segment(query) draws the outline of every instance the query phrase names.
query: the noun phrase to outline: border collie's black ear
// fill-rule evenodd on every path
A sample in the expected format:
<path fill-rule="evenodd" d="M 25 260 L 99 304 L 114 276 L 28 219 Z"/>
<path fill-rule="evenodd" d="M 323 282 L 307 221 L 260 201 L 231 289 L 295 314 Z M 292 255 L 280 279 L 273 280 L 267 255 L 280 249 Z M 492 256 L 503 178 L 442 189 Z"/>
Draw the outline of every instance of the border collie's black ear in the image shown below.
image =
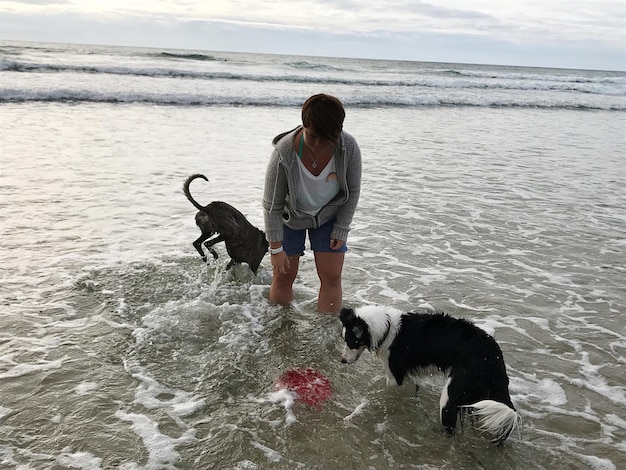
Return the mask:
<path fill-rule="evenodd" d="M 360 341 L 364 338 L 364 331 L 361 325 L 357 324 L 352 327 L 352 331 L 356 338 Z"/>
<path fill-rule="evenodd" d="M 342 308 L 339 316 L 340 320 L 344 325 L 353 318 L 354 318 L 355 314 L 354 310 L 350 308 Z"/>

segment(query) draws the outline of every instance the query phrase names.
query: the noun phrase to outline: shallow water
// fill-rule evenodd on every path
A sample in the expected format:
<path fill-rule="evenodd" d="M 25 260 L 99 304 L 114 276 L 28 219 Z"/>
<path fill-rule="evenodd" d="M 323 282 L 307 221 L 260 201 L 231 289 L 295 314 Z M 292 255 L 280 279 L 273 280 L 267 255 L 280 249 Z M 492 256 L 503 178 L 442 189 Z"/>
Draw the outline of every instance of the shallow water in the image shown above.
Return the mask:
<path fill-rule="evenodd" d="M 199 235 L 194 223 L 195 210 L 181 192 L 182 183 L 191 173 L 205 172 L 211 183 L 195 182 L 191 190 L 198 201 L 224 200 L 238 207 L 256 225 L 262 227 L 261 202 L 263 178 L 272 136 L 299 123 L 298 107 L 195 107 L 136 104 L 32 102 L 0 105 L 0 234 L 0 458 L 3 468 L 148 468 L 319 469 L 448 468 L 578 468 L 617 469 L 626 466 L 625 304 L 626 228 L 625 116 L 622 112 L 470 107 L 364 107 L 349 109 L 345 128 L 359 139 L 364 159 L 363 194 L 351 233 L 344 273 L 344 305 L 385 304 L 408 310 L 440 310 L 472 320 L 496 337 L 507 361 L 512 399 L 524 419 L 520 434 L 498 449 L 467 426 L 450 439 L 437 422 L 441 377 L 428 378 L 416 396 L 413 386 L 388 389 L 376 358 L 367 352 L 354 366 L 340 364 L 341 342 L 338 319 L 314 313 L 317 282 L 311 252 L 304 256 L 291 308 L 270 307 L 266 299 L 271 277 L 267 257 L 256 277 L 244 265 L 225 272 L 226 251 L 219 246 L 220 260 L 204 265 L 190 243 Z M 312 367 L 329 376 L 333 397 L 317 410 L 274 390 L 274 379 L 291 367 Z"/>

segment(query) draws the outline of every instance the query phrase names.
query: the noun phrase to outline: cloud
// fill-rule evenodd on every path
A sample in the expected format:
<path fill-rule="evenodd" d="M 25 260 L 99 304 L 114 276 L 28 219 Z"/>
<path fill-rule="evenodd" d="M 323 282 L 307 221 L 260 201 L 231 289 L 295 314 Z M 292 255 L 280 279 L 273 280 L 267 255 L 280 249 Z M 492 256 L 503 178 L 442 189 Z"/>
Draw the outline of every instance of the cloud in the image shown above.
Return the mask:
<path fill-rule="evenodd" d="M 16 4 L 35 5 L 39 5 L 43 6 L 50 5 L 55 5 L 72 4 L 71 0 L 0 0 L 0 4 Z"/>
<path fill-rule="evenodd" d="M 179 0 L 147 0 L 132 2 L 121 0 L 81 0 L 81 9 L 60 0 L 22 0 L 23 10 L 18 11 L 19 2 L 12 2 L 11 13 L 6 13 L 8 2 L 0 0 L 0 34 L 5 39 L 98 43 L 200 49 L 417 60 L 492 63 L 622 69 L 626 67 L 625 41 L 626 17 L 621 0 L 569 0 L 540 0 L 510 1 L 476 0 L 470 3 L 463 0 L 277 0 L 265 2 L 237 0 L 203 2 Z"/>

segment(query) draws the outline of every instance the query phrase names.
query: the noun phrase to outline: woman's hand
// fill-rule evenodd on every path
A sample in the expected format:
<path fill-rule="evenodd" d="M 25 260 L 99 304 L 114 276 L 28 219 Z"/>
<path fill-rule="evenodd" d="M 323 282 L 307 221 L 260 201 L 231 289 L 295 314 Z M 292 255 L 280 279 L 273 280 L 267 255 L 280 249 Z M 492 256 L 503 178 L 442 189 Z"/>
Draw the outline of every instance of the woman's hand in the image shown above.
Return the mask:
<path fill-rule="evenodd" d="M 290 262 L 289 258 L 284 250 L 276 254 L 271 254 L 271 263 L 274 271 L 282 274 L 286 274 L 288 269 L 290 268 Z"/>
<path fill-rule="evenodd" d="M 341 248 L 342 248 L 345 243 L 345 241 L 344 240 L 334 239 L 331 238 L 330 241 L 330 248 L 333 250 L 337 250 Z"/>

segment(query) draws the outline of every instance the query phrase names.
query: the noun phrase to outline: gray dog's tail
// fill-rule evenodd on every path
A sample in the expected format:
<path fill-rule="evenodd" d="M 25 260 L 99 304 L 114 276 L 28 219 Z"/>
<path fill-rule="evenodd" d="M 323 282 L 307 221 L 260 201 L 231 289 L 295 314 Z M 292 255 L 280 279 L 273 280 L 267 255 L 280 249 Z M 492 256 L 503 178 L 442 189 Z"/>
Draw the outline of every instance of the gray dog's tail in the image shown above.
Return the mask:
<path fill-rule="evenodd" d="M 185 195 L 190 202 L 199 210 L 203 210 L 204 206 L 200 205 L 190 194 L 189 187 L 191 182 L 196 179 L 201 178 L 208 182 L 208 178 L 201 174 L 194 174 L 189 177 L 185 182 L 183 186 L 183 190 Z"/>

